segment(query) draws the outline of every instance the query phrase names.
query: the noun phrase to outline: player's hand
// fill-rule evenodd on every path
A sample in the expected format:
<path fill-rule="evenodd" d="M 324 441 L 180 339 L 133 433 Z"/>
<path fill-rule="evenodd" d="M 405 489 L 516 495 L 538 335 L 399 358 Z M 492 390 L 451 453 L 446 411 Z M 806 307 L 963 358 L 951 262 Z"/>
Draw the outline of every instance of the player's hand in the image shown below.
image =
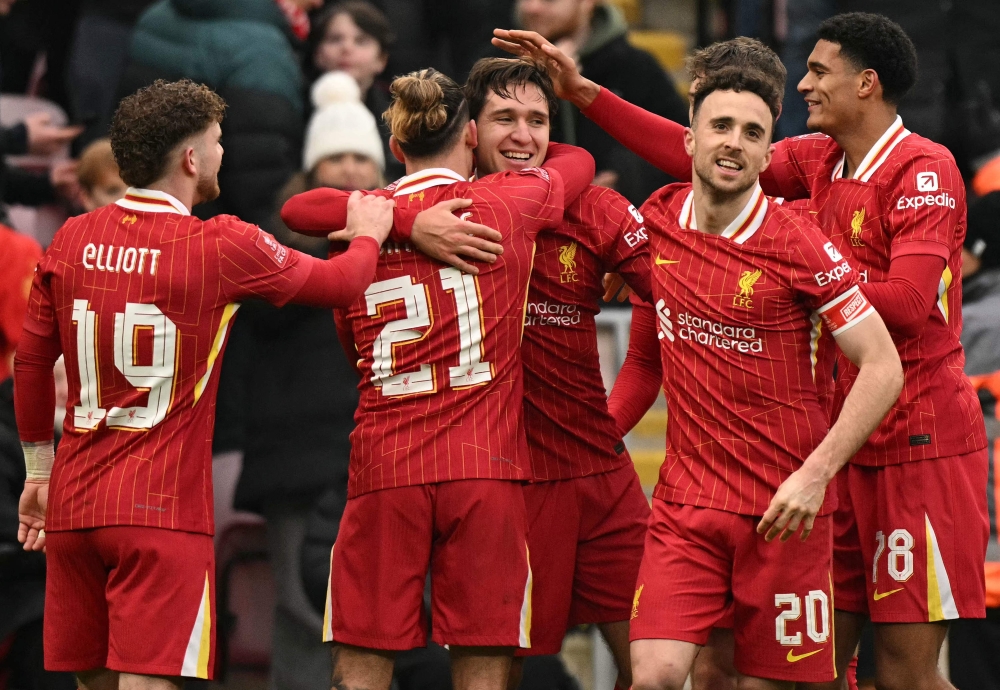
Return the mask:
<path fill-rule="evenodd" d="M 828 482 L 825 478 L 806 465 L 792 473 L 779 487 L 768 508 L 757 527 L 758 534 L 765 534 L 765 540 L 769 542 L 780 535 L 781 541 L 786 541 L 802 527 L 801 540 L 807 539 L 813 528 L 816 516 L 822 506 Z"/>
<path fill-rule="evenodd" d="M 82 133 L 85 127 L 80 126 L 72 126 L 64 127 L 51 124 L 51 114 L 44 112 L 38 112 L 24 117 L 24 123 L 27 131 L 28 147 L 29 153 L 40 155 L 47 155 L 57 152 Z"/>
<path fill-rule="evenodd" d="M 56 163 L 49 169 L 49 178 L 50 182 L 60 196 L 69 201 L 74 202 L 78 202 L 81 194 L 77 176 L 78 162 L 73 160 L 69 160 Z"/>
<path fill-rule="evenodd" d="M 395 200 L 376 195 L 366 195 L 359 191 L 353 191 L 347 200 L 347 221 L 344 230 L 329 233 L 328 238 L 332 241 L 350 241 L 360 236 L 372 237 L 378 241 L 380 245 L 385 241 L 391 230 L 393 223 L 393 210 L 395 206 Z"/>
<path fill-rule="evenodd" d="M 617 302 L 624 302 L 632 295 L 633 291 L 625 282 L 621 275 L 617 273 L 606 273 L 603 279 L 603 286 L 605 290 L 603 298 L 604 302 L 611 302 L 617 294 Z"/>
<path fill-rule="evenodd" d="M 18 541 L 23 544 L 24 551 L 44 551 L 46 542 L 44 530 L 49 486 L 49 481 L 27 480 L 19 500 L 18 511 L 19 524 L 18 535 Z"/>
<path fill-rule="evenodd" d="M 499 243 L 503 238 L 501 233 L 487 226 L 465 220 L 470 213 L 463 213 L 457 218 L 454 213 L 473 204 L 471 199 L 456 198 L 441 202 L 419 213 L 415 218 L 410 240 L 423 253 L 471 275 L 478 275 L 479 269 L 462 258 L 493 263 L 504 250 Z"/>
<path fill-rule="evenodd" d="M 517 56 L 530 58 L 545 68 L 553 82 L 557 96 L 562 99 L 568 100 L 581 109 L 588 107 L 598 95 L 601 87 L 594 82 L 582 76 L 574 60 L 538 33 L 531 31 L 494 29 L 493 45 Z"/>

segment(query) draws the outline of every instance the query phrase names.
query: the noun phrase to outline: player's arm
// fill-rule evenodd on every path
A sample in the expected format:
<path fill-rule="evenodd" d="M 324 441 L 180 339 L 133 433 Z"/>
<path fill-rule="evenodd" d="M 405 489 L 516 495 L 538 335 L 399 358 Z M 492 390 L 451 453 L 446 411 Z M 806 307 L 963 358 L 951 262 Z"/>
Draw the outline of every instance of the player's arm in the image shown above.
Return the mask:
<path fill-rule="evenodd" d="M 471 205 L 473 201 L 466 199 L 450 199 L 417 214 L 413 222 L 410 241 L 424 254 L 475 276 L 480 270 L 468 260 L 494 263 L 503 250 L 501 233 L 487 226 L 455 217 L 455 213 Z M 519 210 L 533 216 L 537 207 L 543 209 L 545 214 L 533 230 L 557 223 L 566 204 L 574 200 L 586 189 L 593 177 L 595 166 L 592 155 L 577 147 L 552 143 L 549 147 L 543 167 L 550 172 L 550 185 L 558 187 L 559 207 L 553 208 L 551 202 Z M 530 204 L 537 194 L 514 194 L 514 202 L 519 205 Z M 518 185 L 518 174 L 505 173 L 510 185 Z M 502 178 L 490 175 L 483 180 L 494 182 Z"/>
<path fill-rule="evenodd" d="M 626 147 L 669 175 L 684 181 L 690 180 L 692 173 L 691 160 L 685 151 L 683 126 L 625 101 L 581 74 L 573 59 L 535 32 L 497 29 L 492 44 L 516 55 L 528 57 L 545 67 L 551 78 L 558 96 L 573 103 L 584 114 Z"/>
<path fill-rule="evenodd" d="M 655 402 L 660 390 L 662 381 L 662 366 L 653 306 L 632 298 L 632 317 L 628 352 L 608 399 L 608 409 L 615 420 L 619 432 L 623 437 L 636 425 Z"/>
<path fill-rule="evenodd" d="M 911 337 L 920 333 L 931 314 L 938 296 L 938 290 L 947 261 L 942 256 L 929 254 L 913 254 L 894 257 L 891 262 L 887 281 L 866 284 L 865 293 L 891 332 L 904 337 Z"/>
<path fill-rule="evenodd" d="M 14 360 L 14 400 L 18 431 L 25 458 L 26 480 L 18 505 L 19 523 L 18 538 L 27 551 L 45 550 L 44 533 L 49 481 L 55 457 L 53 420 L 56 401 L 53 368 L 61 353 L 59 334 L 48 286 L 40 269 L 35 276 L 29 296 L 29 305 L 20 342 Z"/>
<path fill-rule="evenodd" d="M 887 225 L 891 235 L 889 275 L 886 281 L 867 283 L 865 293 L 882 316 L 891 333 L 910 338 L 920 333 L 933 312 L 942 284 L 948 289 L 952 278 L 945 269 L 962 220 L 964 205 L 964 183 L 953 162 L 941 156 L 919 155 L 900 171 L 897 183 L 890 188 L 898 197 L 889 196 L 885 200 L 889 218 Z"/>
<path fill-rule="evenodd" d="M 765 533 L 768 542 L 778 535 L 784 542 L 803 526 L 802 539 L 807 538 L 823 502 L 827 485 L 864 443 L 881 422 L 898 397 L 903 385 L 903 372 L 896 348 L 882 319 L 874 309 L 863 304 L 853 305 L 855 317 L 844 317 L 842 306 L 852 304 L 852 293 L 860 295 L 856 287 L 844 295 L 828 312 L 821 314 L 845 356 L 859 368 L 858 376 L 844 403 L 841 413 L 827 435 L 800 467 L 782 483 L 757 528 L 758 533 Z"/>
<path fill-rule="evenodd" d="M 258 227 L 232 217 L 216 216 L 219 247 L 219 266 L 224 294 L 232 303 L 256 297 L 280 307 L 290 302 L 324 308 L 345 307 L 360 297 L 373 280 L 381 246 L 391 227 L 393 200 L 375 195 L 363 195 L 356 191 L 350 196 L 347 229 L 355 237 L 346 251 L 328 260 L 321 260 L 283 246 Z"/>

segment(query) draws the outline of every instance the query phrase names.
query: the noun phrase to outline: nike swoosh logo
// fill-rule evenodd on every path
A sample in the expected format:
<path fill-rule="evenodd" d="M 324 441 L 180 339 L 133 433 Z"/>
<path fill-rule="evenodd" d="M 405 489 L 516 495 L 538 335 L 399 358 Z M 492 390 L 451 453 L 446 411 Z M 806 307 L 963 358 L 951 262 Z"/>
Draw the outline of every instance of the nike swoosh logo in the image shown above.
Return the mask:
<path fill-rule="evenodd" d="M 655 259 L 655 265 L 677 264 L 681 262 L 678 260 L 671 260 L 663 259 L 658 255 Z"/>
<path fill-rule="evenodd" d="M 876 590 L 873 595 L 873 600 L 878 601 L 895 593 L 902 591 L 903 588 L 898 588 L 893 590 L 887 591 L 889 592 L 880 593 Z"/>
<path fill-rule="evenodd" d="M 794 663 L 801 660 L 819 653 L 824 650 L 822 648 L 800 655 L 795 655 L 793 650 L 789 650 L 786 659 L 789 663 Z"/>

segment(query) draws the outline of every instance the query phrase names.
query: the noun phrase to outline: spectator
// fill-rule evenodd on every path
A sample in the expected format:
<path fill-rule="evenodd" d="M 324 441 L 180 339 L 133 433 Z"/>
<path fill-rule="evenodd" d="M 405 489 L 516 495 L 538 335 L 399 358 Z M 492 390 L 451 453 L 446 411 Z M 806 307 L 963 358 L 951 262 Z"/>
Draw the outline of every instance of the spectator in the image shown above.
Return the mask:
<path fill-rule="evenodd" d="M 389 61 L 390 75 L 401 75 L 431 66 L 455 78 L 458 83 L 463 83 L 476 60 L 498 54 L 491 44 L 492 30 L 497 27 L 507 26 L 510 22 L 514 0 L 376 0 L 377 4 L 384 10 L 398 38 Z"/>
<path fill-rule="evenodd" d="M 388 178 L 393 180 L 405 174 L 405 167 L 391 155 L 388 144 L 390 133 L 388 127 L 382 120 L 381 115 L 389 107 L 390 97 L 387 84 L 377 78 L 385 69 L 395 37 L 387 18 L 376 6 L 362 0 L 346 0 L 327 7 L 314 19 L 309 42 L 313 81 L 331 71 L 344 71 L 354 78 L 360 89 L 360 99 L 376 119 Z"/>
<path fill-rule="evenodd" d="M 961 339 L 966 355 L 966 371 L 978 391 L 987 430 L 990 475 L 986 487 L 990 519 L 990 536 L 987 549 L 986 576 L 986 619 L 953 620 L 949 631 L 950 679 L 958 690 L 975 690 L 1000 687 L 1000 666 L 996 654 L 1000 639 L 1000 546 L 998 542 L 997 499 L 996 489 L 998 452 L 1000 441 L 1000 409 L 997 404 L 1000 399 L 1000 192 L 994 192 L 969 205 L 968 230 L 963 250 L 963 328 Z"/>
<path fill-rule="evenodd" d="M 225 144 L 229 155 L 219 177 L 221 195 L 216 202 L 199 207 L 195 213 L 203 217 L 229 212 L 255 224 L 265 224 L 271 216 L 275 194 L 296 170 L 301 143 L 304 108 L 302 78 L 294 48 L 303 30 L 304 11 L 321 6 L 323 0 L 158 0 L 139 19 L 132 42 L 131 59 L 120 90 L 130 93 L 160 77 L 174 79 L 185 77 L 209 85 L 228 101 Z"/>
<path fill-rule="evenodd" d="M 518 20 L 525 29 L 536 31 L 573 57 L 587 77 L 625 99 L 647 110 L 686 125 L 689 110 L 669 77 L 650 54 L 630 45 L 627 39 L 627 25 L 621 12 L 612 5 L 591 0 L 517 0 L 516 7 Z M 570 103 L 563 101 L 552 122 L 552 140 L 578 145 L 588 150 L 595 157 L 598 173 L 595 183 L 613 187 L 638 207 L 654 191 L 669 182 L 670 178 L 626 149 L 586 118 Z"/>
<path fill-rule="evenodd" d="M 67 93 L 70 113 L 73 120 L 86 126 L 86 132 L 82 135 L 80 144 L 84 146 L 108 133 L 116 102 L 116 91 L 127 64 L 133 29 L 141 13 L 151 4 L 153 0 L 82 0 L 71 44 L 67 68 Z"/>
<path fill-rule="evenodd" d="M 123 198 L 127 188 L 119 173 L 119 169 L 113 155 L 109 139 L 103 138 L 91 143 L 82 153 L 79 160 L 77 172 L 81 196 L 81 202 L 86 212 L 92 211 Z"/>
<path fill-rule="evenodd" d="M 20 338 L 24 316 L 27 310 L 28 296 L 35 267 L 42 255 L 42 249 L 34 240 L 0 224 L 0 381 L 11 376 L 13 356 Z"/>
<path fill-rule="evenodd" d="M 243 471 L 236 489 L 235 508 L 262 513 L 267 521 L 270 560 L 276 584 L 276 605 L 272 647 L 271 688 L 278 690 L 310 690 L 329 686 L 331 670 L 329 647 L 322 643 L 322 613 L 311 606 L 304 589 L 301 561 L 307 521 L 321 494 L 335 486 L 346 492 L 347 470 L 354 413 L 358 404 L 357 376 L 339 344 L 330 311 L 294 305 L 278 308 L 256 302 L 243 305 L 239 316 L 251 330 L 253 366 L 246 373 L 247 398 L 254 401 L 247 414 Z M 383 153 L 374 117 L 360 101 L 360 89 L 352 77 L 342 71 L 323 75 L 311 89 L 316 109 L 308 126 L 302 172 L 293 177 L 282 193 L 281 201 L 298 192 L 324 185 L 346 190 L 377 188 L 382 183 Z M 295 235 L 279 224 L 274 227 L 278 240 L 315 256 L 327 256 L 328 241 Z M 325 567 L 329 572 L 329 547 Z"/>

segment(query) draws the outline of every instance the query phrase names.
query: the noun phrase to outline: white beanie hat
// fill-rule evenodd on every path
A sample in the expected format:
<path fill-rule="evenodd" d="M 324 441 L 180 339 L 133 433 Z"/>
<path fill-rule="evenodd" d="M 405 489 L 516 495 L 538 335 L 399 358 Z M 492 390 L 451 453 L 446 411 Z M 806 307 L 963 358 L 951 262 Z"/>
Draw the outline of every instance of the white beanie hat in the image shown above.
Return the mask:
<path fill-rule="evenodd" d="M 345 72 L 327 72 L 315 82 L 311 91 L 312 100 L 316 109 L 307 128 L 303 157 L 304 170 L 309 171 L 322 159 L 342 153 L 354 153 L 366 156 L 375 161 L 380 171 L 384 172 L 385 162 L 382 143 L 375 118 L 360 99 L 360 90 L 354 78 Z"/>

